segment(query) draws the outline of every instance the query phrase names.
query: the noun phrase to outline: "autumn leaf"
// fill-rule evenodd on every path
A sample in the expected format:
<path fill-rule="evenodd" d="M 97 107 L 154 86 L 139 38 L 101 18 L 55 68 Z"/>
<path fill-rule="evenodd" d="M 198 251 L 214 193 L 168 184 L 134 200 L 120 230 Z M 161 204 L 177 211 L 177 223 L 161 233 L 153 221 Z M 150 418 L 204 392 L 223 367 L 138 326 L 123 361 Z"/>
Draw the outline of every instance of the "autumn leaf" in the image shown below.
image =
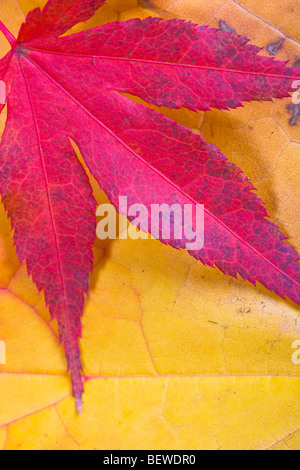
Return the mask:
<path fill-rule="evenodd" d="M 9 226 L 1 214 L 1 260 L 0 283 L 5 289 L 1 291 L 1 310 L 4 314 L 0 336 L 7 341 L 8 365 L 1 367 L 1 416 L 0 441 L 5 448 L 142 448 L 218 448 L 268 448 L 297 448 L 298 436 L 297 379 L 274 376 L 295 374 L 298 369 L 290 361 L 291 342 L 297 337 L 297 310 L 292 304 L 281 301 L 259 286 L 255 291 L 241 282 L 224 278 L 215 270 L 206 269 L 182 253 L 176 252 L 153 241 L 114 241 L 102 259 L 100 250 L 96 250 L 96 267 L 92 280 L 92 288 L 84 320 L 84 337 L 82 343 L 86 384 L 86 404 L 82 419 L 73 416 L 70 400 L 60 400 L 69 393 L 66 380 L 58 381 L 65 368 L 61 353 L 55 353 L 56 336 L 44 321 L 50 322 L 43 301 L 27 279 L 25 265 L 19 268 L 10 241 Z M 252 104 L 236 111 L 207 113 L 202 130 L 208 140 L 215 142 L 251 176 L 267 203 L 268 210 L 286 232 L 293 235 L 293 242 L 297 247 L 297 220 L 293 209 L 297 200 L 297 129 L 288 126 L 289 114 L 285 108 L 291 100 L 283 100 L 276 103 Z M 274 41 L 275 32 L 255 16 L 247 13 L 247 22 L 239 29 L 239 19 L 235 11 L 233 27 L 244 34 L 244 27 L 248 28 L 248 35 L 261 45 Z M 179 110 L 172 113 L 173 118 L 194 129 L 201 125 L 202 117 Z M 298 51 L 288 38 L 278 55 L 285 61 Z M 198 8 L 199 16 L 192 19 L 203 24 L 214 24 L 223 16 L 205 17 Z M 21 314 L 24 319 L 24 329 L 20 324 L 16 338 L 13 331 Z M 119 14 L 121 19 L 136 16 L 133 10 Z M 143 348 L 142 325 L 149 349 Z M 151 367 L 148 352 L 153 356 L 156 373 Z M 106 19 L 115 19 L 115 13 L 110 9 Z M 197 378 L 202 371 L 212 376 Z M 148 375 L 148 379 L 138 378 L 140 374 Z M 111 380 L 97 377 L 111 375 Z M 226 379 L 227 373 L 234 375 Z"/>
<path fill-rule="evenodd" d="M 16 118 L 12 115 L 8 117 L 8 130 L 4 136 L 4 153 L 15 158 L 15 155 L 23 158 L 21 165 L 13 164 L 13 180 L 19 177 L 22 181 L 27 164 L 29 168 L 31 163 L 36 177 L 35 192 L 32 189 L 32 178 L 28 187 L 27 182 L 20 192 L 27 194 L 30 187 L 31 194 L 28 201 L 31 208 L 31 219 L 25 222 L 30 212 L 28 206 L 23 208 L 22 199 L 18 199 L 16 187 L 7 185 L 5 182 L 4 201 L 8 209 L 15 230 L 15 239 L 20 260 L 27 259 L 28 269 L 40 289 L 45 291 L 46 300 L 52 314 L 59 319 L 60 336 L 66 347 L 66 355 L 73 374 L 73 389 L 78 402 L 82 390 L 78 372 L 80 364 L 79 362 L 79 350 L 74 340 L 80 334 L 79 315 L 81 314 L 83 298 L 82 293 L 87 292 L 87 275 L 91 266 L 91 249 L 92 238 L 78 239 L 75 245 L 69 244 L 68 229 L 60 234 L 65 218 L 72 221 L 72 214 L 67 211 L 70 207 L 77 208 L 77 216 L 82 226 L 86 222 L 86 228 L 82 231 L 91 235 L 93 231 L 92 219 L 85 219 L 85 214 L 93 210 L 93 200 L 88 190 L 88 185 L 80 166 L 76 164 L 76 160 L 69 144 L 61 136 L 65 132 L 67 136 L 69 132 L 79 146 L 91 170 L 100 182 L 113 202 L 115 195 L 110 188 L 115 177 L 116 168 L 113 168 L 102 160 L 102 172 L 108 176 L 107 180 L 98 176 L 99 169 L 91 158 L 93 154 L 88 147 L 83 147 L 88 144 L 86 137 L 80 134 L 82 129 L 78 129 L 78 122 L 84 123 L 84 120 L 75 106 L 80 107 L 80 113 L 83 109 L 85 113 L 89 109 L 82 105 L 82 100 L 76 98 L 78 91 L 87 96 L 86 90 L 92 89 L 92 81 L 95 86 L 94 80 L 101 80 L 101 84 L 105 88 L 102 79 L 106 69 L 101 72 L 101 65 L 99 65 L 99 76 L 90 74 L 91 83 L 88 80 L 78 80 L 75 73 L 74 89 L 71 94 L 68 90 L 65 74 L 68 72 L 68 60 L 59 60 L 64 74 L 60 73 L 59 64 L 48 59 L 47 54 L 54 57 L 56 54 L 63 56 L 69 54 L 72 59 L 72 68 L 74 67 L 76 54 L 87 54 L 89 45 L 94 54 L 96 41 L 94 35 L 99 39 L 100 30 L 94 30 L 94 35 L 89 33 L 78 34 L 76 39 L 80 42 L 76 44 L 76 52 L 71 46 L 74 46 L 72 36 L 62 40 L 48 38 L 46 42 L 46 51 L 41 49 L 42 42 L 35 37 L 47 35 L 53 24 L 36 11 L 21 30 L 19 38 L 28 42 L 30 40 L 30 46 L 25 50 L 17 45 L 15 57 L 9 55 L 2 62 L 3 71 L 6 72 L 11 80 L 11 91 L 9 96 L 9 110 L 11 105 L 16 112 Z M 120 143 L 128 149 L 135 157 L 139 157 L 137 150 L 133 150 L 135 144 L 141 152 L 143 160 L 152 171 L 150 175 L 136 169 L 139 182 L 151 180 L 154 187 L 157 188 L 155 196 L 158 196 L 163 182 L 167 185 L 173 183 L 173 190 L 183 186 L 183 181 L 173 176 L 175 171 L 187 169 L 185 167 L 188 162 L 190 166 L 193 162 L 185 155 L 187 147 L 199 154 L 199 160 L 195 159 L 195 170 L 200 174 L 198 167 L 202 165 L 205 169 L 207 181 L 221 172 L 220 176 L 226 174 L 225 180 L 229 178 L 233 187 L 236 186 L 235 191 L 232 191 L 230 199 L 222 210 L 225 218 L 230 207 L 237 211 L 239 207 L 231 204 L 244 192 L 247 194 L 243 197 L 246 211 L 254 213 L 257 218 L 257 230 L 268 233 L 270 239 L 273 234 L 273 244 L 278 252 L 277 255 L 274 249 L 273 257 L 265 255 L 264 248 L 268 254 L 272 245 L 266 245 L 258 242 L 259 250 L 252 246 L 252 252 L 263 260 L 262 264 L 256 263 L 256 269 L 265 275 L 261 277 L 256 272 L 252 274 L 250 267 L 250 255 L 245 256 L 245 266 L 240 261 L 232 266 L 230 262 L 224 262 L 224 247 L 232 246 L 231 240 L 226 240 L 223 248 L 221 247 L 221 261 L 218 261 L 217 252 L 220 251 L 219 245 L 216 249 L 215 243 L 223 234 L 216 232 L 215 223 L 210 221 L 211 218 L 217 219 L 218 224 L 225 228 L 225 233 L 229 231 L 218 211 L 212 214 L 206 211 L 208 215 L 206 223 L 211 229 L 209 232 L 213 240 L 211 241 L 212 246 L 208 246 L 209 257 L 203 251 L 202 254 L 193 253 L 196 258 L 201 258 L 207 264 L 214 264 L 227 273 L 235 276 L 238 272 L 253 282 L 258 279 L 270 288 L 282 295 L 286 294 L 297 300 L 297 279 L 299 274 L 298 265 L 292 261 L 296 261 L 298 256 L 285 243 L 279 243 L 283 238 L 278 232 L 274 232 L 274 226 L 266 222 L 263 217 L 265 214 L 258 198 L 249 191 L 253 188 L 233 165 L 225 164 L 225 160 L 217 150 L 210 145 L 204 144 L 203 140 L 191 134 L 173 123 L 167 121 L 158 115 L 146 110 L 120 95 L 111 94 L 111 101 L 107 98 L 107 89 L 105 99 L 107 107 L 101 110 L 104 114 L 97 118 L 96 109 L 100 109 L 100 104 L 94 103 L 93 118 L 109 135 L 113 129 L 116 142 L 113 145 L 105 138 L 105 143 L 110 154 L 114 154 L 113 149 L 117 158 Z M 224 62 L 220 64 L 208 62 L 207 69 L 202 78 L 205 87 L 205 79 L 210 81 L 210 77 L 207 77 L 212 70 L 216 73 L 213 76 L 225 72 L 219 69 L 223 67 L 229 71 L 225 73 L 231 77 L 231 83 L 228 89 L 225 88 L 222 100 L 217 100 L 217 104 L 212 96 L 212 102 L 207 104 L 206 95 L 195 104 L 195 109 L 207 109 L 210 106 L 226 107 L 240 105 L 241 99 L 269 99 L 272 96 L 282 97 L 287 95 L 285 90 L 289 90 L 298 70 L 284 69 L 283 64 L 260 58 L 256 54 L 259 50 L 245 45 L 244 39 L 224 35 L 224 43 L 222 45 L 226 51 L 228 45 L 228 52 L 237 47 L 237 60 L 244 66 L 245 59 L 243 57 L 244 50 L 248 60 L 252 53 L 253 62 L 247 63 L 244 72 L 251 75 L 251 67 L 261 65 L 262 68 L 257 76 L 254 74 L 249 81 L 253 85 L 253 91 L 235 79 L 236 72 L 234 68 L 228 70 L 227 55 Z M 127 129 L 122 122 L 122 117 L 116 119 L 118 108 L 121 106 L 123 115 L 127 112 L 126 115 L 130 130 L 134 134 L 134 119 L 129 117 L 139 115 L 141 123 L 146 122 L 148 126 L 151 122 L 151 132 L 154 134 L 167 127 L 169 137 L 173 133 L 173 139 L 183 136 L 178 149 L 175 148 L 175 155 L 180 153 L 183 161 L 174 162 L 173 174 L 171 168 L 170 178 L 168 172 L 156 165 L 155 160 L 149 160 L 147 152 L 155 154 L 159 144 L 154 137 L 152 142 L 153 148 L 143 149 L 143 139 L 145 143 L 145 137 L 141 131 L 141 127 L 136 129 L 140 132 L 140 141 L 136 135 L 127 137 Z M 176 21 L 166 24 L 162 23 L 159 20 L 148 20 L 142 23 L 136 21 L 128 23 L 123 27 L 117 27 L 117 36 L 115 30 L 116 26 L 108 27 L 103 30 L 104 38 L 110 40 L 116 34 L 116 42 L 109 42 L 108 48 L 114 44 L 125 34 L 128 27 L 127 36 L 129 33 L 139 37 L 140 27 L 142 31 L 151 31 L 160 38 L 162 32 L 173 31 L 170 33 L 180 37 L 180 32 L 183 31 L 184 35 L 190 37 L 192 45 L 198 41 L 195 40 L 197 33 L 201 32 L 202 39 L 211 45 L 211 53 L 216 53 L 204 58 L 205 64 L 209 57 L 218 57 L 216 47 L 220 45 L 219 36 L 214 46 L 214 38 L 221 34 L 209 29 L 197 29 L 189 25 L 180 24 Z M 115 73 L 112 66 L 109 86 L 120 91 L 138 94 L 143 98 L 155 104 L 176 107 L 181 104 L 193 109 L 190 99 L 180 88 L 173 87 L 178 101 L 172 104 L 169 89 L 162 89 L 162 102 L 155 95 L 157 92 L 155 85 L 148 92 L 147 96 L 135 89 L 136 83 L 131 83 L 129 71 L 137 65 L 134 62 L 143 61 L 139 55 L 139 47 L 137 47 L 136 55 L 130 56 L 130 69 L 122 76 L 128 76 L 128 84 L 125 83 L 124 88 L 120 85 L 118 70 Z M 23 152 L 25 151 L 30 132 L 22 126 L 18 121 L 26 109 L 29 114 L 25 117 L 26 122 L 34 121 L 33 126 L 36 136 L 39 157 L 34 164 L 32 160 L 26 162 L 26 155 L 22 154 L 14 144 L 14 139 L 9 132 L 20 129 Z M 57 154 L 55 146 L 53 147 L 48 143 L 43 147 L 44 139 L 46 142 L 50 132 L 54 136 L 55 142 L 66 160 L 57 162 L 56 168 L 51 163 L 50 155 Z M 148 52 L 154 53 L 155 62 L 160 62 L 156 56 L 159 43 L 156 46 L 151 36 L 151 43 L 144 38 L 141 42 L 141 48 L 146 47 L 146 57 Z M 179 201 L 183 192 L 182 205 L 185 195 L 182 190 L 175 195 L 168 192 L 167 188 L 162 188 L 162 194 L 168 202 Z M 212 202 L 213 193 L 209 194 L 209 186 L 203 177 L 203 188 L 200 188 L 200 181 L 194 181 L 196 187 L 207 190 L 207 201 L 204 201 L 209 208 Z M 279 252 L 286 252 L 285 259 L 283 259 L 285 273 L 275 264 L 276 277 L 273 271 L 274 261 L 278 262 Z M 48 208 L 40 220 L 40 226 L 35 225 L 38 215 L 41 216 L 39 195 L 44 197 L 44 206 Z M 56 187 L 69 185 L 69 187 L 83 188 L 75 193 L 68 193 L 69 201 L 60 188 Z M 57 18 L 53 18 L 55 27 L 52 27 L 54 32 L 65 32 L 61 25 L 61 11 Z M 48 241 L 51 237 L 45 237 L 43 230 L 46 221 L 47 226 L 52 225 L 52 246 Z M 234 238 L 242 239 L 247 248 L 250 248 L 244 232 L 243 235 L 236 237 L 237 221 L 234 230 L 229 230 L 231 236 L 233 231 Z M 39 185 L 42 178 L 40 177 L 37 162 L 42 166 L 42 173 L 45 180 L 47 189 L 43 191 Z M 148 197 L 154 202 L 153 192 L 138 195 L 140 199 L 137 200 L 148 203 Z M 92 72 L 93 67 L 95 67 L 93 54 L 92 64 L 90 58 L 84 63 L 84 70 Z M 123 165 L 121 154 L 118 168 L 127 165 L 129 170 L 133 166 L 128 155 Z M 61 123 L 55 134 L 52 129 L 53 123 L 56 123 L 55 117 L 58 114 L 61 116 Z M 35 74 L 37 69 L 45 75 L 39 75 L 41 89 L 37 93 Z M 65 101 L 71 98 L 72 103 L 68 103 L 68 113 L 72 107 L 73 115 L 71 122 L 66 114 Z M 34 95 L 38 95 L 39 104 L 46 103 L 45 110 L 40 106 L 38 112 L 34 106 Z M 91 135 L 95 141 L 98 130 L 93 128 L 92 123 L 86 122 L 88 128 L 90 123 Z M 38 123 L 42 121 L 46 113 L 50 118 L 47 124 L 44 122 L 44 128 L 40 129 Z M 96 53 L 103 59 L 110 57 L 111 52 L 100 51 Z M 58 265 L 52 270 L 46 269 L 56 256 Z M 114 130 L 113 125 L 117 124 L 109 122 L 113 119 L 109 116 L 112 109 L 114 118 L 117 122 L 118 128 Z M 38 238 L 42 246 L 37 246 L 36 243 L 28 243 L 28 239 L 36 242 L 37 233 L 43 235 Z M 69 97 L 60 96 L 60 93 L 50 88 L 55 85 Z M 192 188 L 187 200 L 197 200 Z M 59 79 L 57 83 L 51 75 L 54 68 Z M 170 143 L 164 154 L 172 156 Z M 179 73 L 180 83 L 189 78 Z M 233 252 L 243 253 L 238 243 Z M 83 259 L 75 260 L 74 254 L 83 254 Z M 45 266 L 41 275 L 40 265 L 44 257 Z M 6 35 L 12 43 L 14 40 L 5 29 Z M 99 103 L 103 103 L 104 98 L 99 93 Z M 153 173 L 160 176 L 156 184 Z M 80 197 L 87 201 L 86 205 L 80 203 Z M 160 48 L 159 51 L 163 60 L 164 50 Z M 266 262 L 271 274 L 265 269 L 264 262 Z M 80 59 L 76 68 L 80 74 Z M 227 253 L 230 260 L 232 258 L 232 250 Z M 188 64 L 192 70 L 197 63 Z M 56 225 L 59 227 L 59 237 L 57 237 Z M 251 221 L 250 226 L 252 231 L 255 226 Z M 22 233 L 17 226 L 22 223 Z M 174 245 L 172 240 L 162 240 Z M 267 75 L 267 79 L 261 80 L 261 76 Z M 170 84 L 172 79 L 165 73 Z M 68 82 L 73 72 L 68 73 Z M 228 184 L 225 193 L 230 193 Z M 86 46 L 80 51 L 81 43 Z M 7 67 L 9 59 L 11 61 L 10 68 Z M 118 86 L 114 84 L 115 74 Z M 48 103 L 53 102 L 53 110 Z M 147 71 L 145 62 L 142 67 Z M 122 138 L 116 138 L 117 132 Z M 163 65 L 160 63 L 156 65 L 160 68 Z M 19 105 L 22 112 L 17 112 Z M 104 141 L 99 141 L 103 148 Z M 40 24 L 38 32 L 37 28 L 38 21 Z M 28 58 L 23 65 L 24 57 Z M 210 172 L 206 173 L 207 169 L 211 167 Z M 32 66 L 33 63 L 36 67 L 35 71 Z M 76 90 L 76 84 L 81 90 Z M 17 92 L 13 94 L 14 86 Z M 123 190 L 122 185 L 117 190 Z M 138 69 L 142 77 L 142 70 Z M 233 95 L 233 88 L 237 95 Z M 277 275 L 281 271 L 281 278 Z M 292 279 L 293 275 L 296 279 L 294 282 Z M 13 98 L 19 101 L 14 103 Z M 69 17 L 66 18 L 68 26 Z M 223 171 L 219 169 L 224 165 Z M 149 51 L 154 46 L 154 51 Z M 154 60 L 150 53 L 150 59 Z M 177 249 L 181 246 L 176 244 Z M 74 274 L 76 268 L 76 279 Z M 44 156 L 48 157 L 43 161 Z M 45 239 L 48 239 L 45 246 Z M 21 129 L 24 133 L 22 137 Z M 34 232 L 34 236 L 29 233 Z M 35 88 L 33 93 L 30 91 Z M 252 245 L 255 241 L 251 240 Z M 13 78 L 10 78 L 9 72 Z M 217 78 L 214 79 L 217 84 Z M 28 148 L 26 154 L 29 154 Z M 58 300 L 61 299 L 61 305 Z M 57 10 L 53 10 L 57 14 Z"/>

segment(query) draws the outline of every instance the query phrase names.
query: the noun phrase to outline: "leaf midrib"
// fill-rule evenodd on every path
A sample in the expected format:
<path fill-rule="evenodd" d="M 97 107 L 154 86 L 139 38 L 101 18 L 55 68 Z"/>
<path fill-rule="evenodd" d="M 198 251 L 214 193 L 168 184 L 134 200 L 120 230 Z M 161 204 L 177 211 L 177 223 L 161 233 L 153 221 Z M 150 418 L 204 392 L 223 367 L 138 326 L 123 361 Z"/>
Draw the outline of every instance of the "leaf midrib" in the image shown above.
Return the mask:
<path fill-rule="evenodd" d="M 68 307 L 64 276 L 63 275 L 62 264 L 61 259 L 58 239 L 56 227 L 52 209 L 51 200 L 49 192 L 49 185 L 47 173 L 45 165 L 38 127 L 36 120 L 36 118 L 29 86 L 26 77 L 20 58 L 19 57 L 19 62 L 29 101 L 31 107 L 31 111 L 37 138 L 40 157 L 44 178 L 47 197 L 48 205 L 52 228 L 54 236 L 58 263 L 61 282 L 65 307 L 66 315 L 64 315 L 65 319 L 66 319 L 65 324 L 68 325 L 67 331 L 71 331 L 71 328 L 67 312 L 68 312 Z"/>
<path fill-rule="evenodd" d="M 145 63 L 157 65 L 178 67 L 185 68 L 193 68 L 202 70 L 215 71 L 221 73 L 232 73 L 255 76 L 270 78 L 286 79 L 291 80 L 299 80 L 299 76 L 293 76 L 260 72 L 251 71 L 247 71 L 239 69 L 233 69 L 218 67 L 199 65 L 183 63 L 172 62 L 158 61 L 151 59 L 144 59 L 132 57 L 107 56 L 107 55 L 104 56 L 92 54 L 82 54 L 72 53 L 57 51 L 52 51 L 31 47 L 25 46 L 25 49 L 30 51 L 56 55 L 76 57 L 87 58 L 95 58 L 103 60 L 113 60 L 120 61 Z"/>

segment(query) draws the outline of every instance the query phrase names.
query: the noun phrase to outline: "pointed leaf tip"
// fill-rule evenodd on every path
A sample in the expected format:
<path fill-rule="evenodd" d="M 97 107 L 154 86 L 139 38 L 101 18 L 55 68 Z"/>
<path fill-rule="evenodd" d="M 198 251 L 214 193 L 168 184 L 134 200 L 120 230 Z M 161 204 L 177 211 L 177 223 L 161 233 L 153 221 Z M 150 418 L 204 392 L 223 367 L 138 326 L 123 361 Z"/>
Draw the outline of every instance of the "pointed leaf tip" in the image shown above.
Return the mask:
<path fill-rule="evenodd" d="M 82 412 L 82 398 L 81 393 L 79 396 L 75 396 L 75 401 L 78 414 L 81 414 Z"/>

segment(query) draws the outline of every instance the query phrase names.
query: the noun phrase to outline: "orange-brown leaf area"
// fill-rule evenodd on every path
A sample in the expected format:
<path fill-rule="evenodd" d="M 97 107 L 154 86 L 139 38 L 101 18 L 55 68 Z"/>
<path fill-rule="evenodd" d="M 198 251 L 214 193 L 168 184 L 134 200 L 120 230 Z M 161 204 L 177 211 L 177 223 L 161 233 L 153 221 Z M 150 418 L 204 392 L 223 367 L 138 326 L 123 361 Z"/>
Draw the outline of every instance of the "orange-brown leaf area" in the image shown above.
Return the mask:
<path fill-rule="evenodd" d="M 241 280 L 229 279 L 216 270 L 205 267 L 184 252 L 178 252 L 153 240 L 114 240 L 109 243 L 97 242 L 95 248 L 95 266 L 83 319 L 83 334 L 81 345 L 85 382 L 84 406 L 81 416 L 76 413 L 62 347 L 58 343 L 56 323 L 51 321 L 43 299 L 27 275 L 25 265 L 20 265 L 16 257 L 9 222 L 1 205 L 0 212 L 0 340 L 6 344 L 6 364 L 0 365 L 0 449 L 131 449 L 300 449 L 300 365 L 292 361 L 293 343 L 300 339 L 299 307 L 272 294 L 260 285 L 255 287 Z M 246 103 L 244 108 L 228 111 L 212 111 L 205 114 L 179 110 L 174 111 L 160 110 L 214 144 L 247 174 L 264 200 L 270 216 L 290 239 L 290 243 L 300 252 L 299 184 L 300 178 L 300 119 L 291 125 L 293 106 L 291 99 L 262 103 Z M 230 27 L 264 49 L 261 53 L 268 54 L 267 46 L 284 38 L 280 48 L 272 49 L 278 59 L 289 60 L 291 64 L 300 59 L 300 4 L 295 0 L 269 1 L 251 0 L 110 0 L 91 21 L 74 27 L 72 32 L 113 21 L 136 17 L 159 16 L 166 18 L 183 18 L 201 24 Z M 0 18 L 15 35 L 26 15 L 32 8 L 45 5 L 45 0 L 0 0 Z M 2 34 L 0 40 L 1 56 L 9 49 Z M 106 198 L 92 181 L 99 202 Z M 6 120 L 5 111 L 1 117 L 1 130 Z"/>

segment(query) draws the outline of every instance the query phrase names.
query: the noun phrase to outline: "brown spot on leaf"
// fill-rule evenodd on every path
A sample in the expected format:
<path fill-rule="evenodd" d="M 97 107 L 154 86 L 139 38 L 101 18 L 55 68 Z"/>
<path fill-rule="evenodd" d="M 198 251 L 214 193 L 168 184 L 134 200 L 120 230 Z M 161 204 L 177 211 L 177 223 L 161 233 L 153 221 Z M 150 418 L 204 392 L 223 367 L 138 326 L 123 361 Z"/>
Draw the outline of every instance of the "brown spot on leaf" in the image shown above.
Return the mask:
<path fill-rule="evenodd" d="M 152 9 L 156 8 L 156 6 L 153 1 L 149 0 L 138 0 L 138 2 L 142 7 Z"/>
<path fill-rule="evenodd" d="M 289 121 L 289 123 L 291 126 L 295 126 L 297 123 L 298 119 L 300 116 L 300 104 L 294 104 L 292 108 L 292 116 Z"/>
<path fill-rule="evenodd" d="M 228 25 L 224 20 L 220 20 L 219 22 L 219 26 L 221 30 L 221 31 L 225 32 L 236 33 L 236 30 L 235 30 Z"/>
<path fill-rule="evenodd" d="M 296 59 L 296 60 L 293 65 L 293 67 L 299 67 L 300 69 L 300 58 Z"/>
<path fill-rule="evenodd" d="M 292 127 L 293 126 L 297 125 L 298 119 L 300 116 L 300 104 L 288 104 L 286 107 L 288 113 L 291 114 L 291 118 L 289 119 L 289 123 Z M 299 58 L 294 62 L 293 67 L 300 67 L 300 60 Z"/>
<path fill-rule="evenodd" d="M 266 48 L 270 55 L 275 56 L 279 50 L 282 46 L 283 42 L 284 42 L 285 38 L 282 38 L 277 41 L 269 44 Z"/>

